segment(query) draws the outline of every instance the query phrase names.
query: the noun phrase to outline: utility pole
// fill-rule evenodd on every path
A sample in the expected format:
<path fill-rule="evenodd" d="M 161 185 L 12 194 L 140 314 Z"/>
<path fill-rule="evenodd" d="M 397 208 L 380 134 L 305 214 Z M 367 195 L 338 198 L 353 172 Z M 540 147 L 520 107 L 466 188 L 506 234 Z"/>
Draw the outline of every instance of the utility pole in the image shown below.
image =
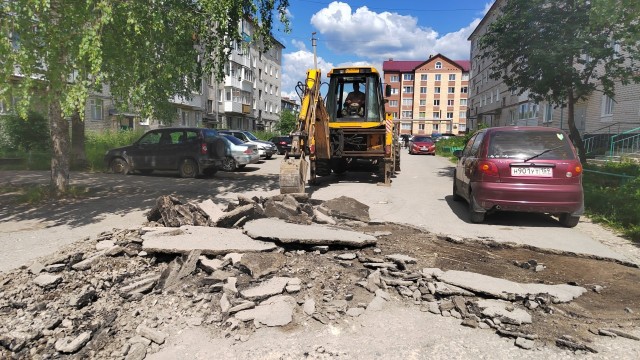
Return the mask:
<path fill-rule="evenodd" d="M 312 32 L 312 45 L 314 57 L 314 69 L 316 69 L 318 68 L 317 63 L 317 55 L 316 51 L 317 45 L 317 39 L 315 38 L 316 32 Z"/>

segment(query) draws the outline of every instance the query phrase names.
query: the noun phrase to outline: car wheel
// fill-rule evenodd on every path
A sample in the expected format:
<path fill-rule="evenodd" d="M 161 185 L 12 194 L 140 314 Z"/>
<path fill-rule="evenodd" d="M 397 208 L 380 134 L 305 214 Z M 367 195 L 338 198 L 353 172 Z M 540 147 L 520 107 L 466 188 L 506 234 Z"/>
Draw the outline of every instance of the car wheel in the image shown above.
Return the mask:
<path fill-rule="evenodd" d="M 271 159 L 273 155 L 268 155 L 264 158 L 267 160 Z"/>
<path fill-rule="evenodd" d="M 570 214 L 566 213 L 564 213 L 559 216 L 559 222 L 565 227 L 571 228 L 575 227 L 579 223 L 580 217 L 581 216 L 574 216 Z"/>
<path fill-rule="evenodd" d="M 477 211 L 475 210 L 476 206 L 476 203 L 473 194 L 470 194 L 469 199 L 469 205 L 470 221 L 473 223 L 482 223 L 484 220 L 485 216 L 485 212 Z"/>
<path fill-rule="evenodd" d="M 197 176 L 198 174 L 198 166 L 196 162 L 194 160 L 190 159 L 184 159 L 181 164 L 179 169 L 180 175 L 180 177 L 185 178 L 193 178 Z"/>
<path fill-rule="evenodd" d="M 204 175 L 209 177 L 214 175 L 219 170 L 215 167 L 211 167 L 203 170 L 203 173 Z"/>
<path fill-rule="evenodd" d="M 453 182 L 452 197 L 453 201 L 461 201 L 462 199 L 463 198 L 459 195 L 458 194 L 456 183 L 456 174 L 454 170 L 453 178 Z"/>
<path fill-rule="evenodd" d="M 112 173 L 116 174 L 120 174 L 124 175 L 128 174 L 129 170 L 129 164 L 124 159 L 120 158 L 116 158 L 111 161 L 110 165 L 110 169 Z"/>
<path fill-rule="evenodd" d="M 237 167 L 237 163 L 236 162 L 233 158 L 228 157 L 223 160 L 222 169 L 225 171 L 235 171 Z"/>

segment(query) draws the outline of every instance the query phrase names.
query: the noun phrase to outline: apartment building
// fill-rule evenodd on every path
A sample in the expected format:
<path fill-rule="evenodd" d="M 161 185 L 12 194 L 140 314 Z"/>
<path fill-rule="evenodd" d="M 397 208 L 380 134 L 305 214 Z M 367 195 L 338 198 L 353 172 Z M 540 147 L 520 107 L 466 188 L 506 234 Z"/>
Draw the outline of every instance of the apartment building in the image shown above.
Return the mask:
<path fill-rule="evenodd" d="M 240 25 L 244 39 L 243 43 L 234 43 L 232 52 L 225 67 L 225 79 L 219 83 L 211 74 L 202 80 L 200 89 L 192 93 L 188 98 L 177 96 L 170 100 L 176 107 L 176 115 L 170 125 L 176 126 L 202 126 L 206 127 L 251 130 L 273 130 L 280 118 L 281 104 L 281 68 L 283 45 L 276 40 L 267 52 L 262 52 L 260 44 L 252 40 L 253 30 L 250 22 L 244 20 Z M 143 128 L 147 129 L 160 127 L 169 124 L 152 119 L 143 119 L 134 111 L 120 111 L 116 109 L 108 84 L 104 84 L 101 89 L 90 94 L 85 107 L 85 130 L 96 131 Z M 5 103 L 0 103 L 0 115 L 11 111 Z"/>
<path fill-rule="evenodd" d="M 500 9 L 506 0 L 497 0 L 489 10 L 468 39 L 471 43 L 470 52 L 471 64 L 470 77 L 469 116 L 466 123 L 470 130 L 476 130 L 481 123 L 491 127 L 512 125 L 525 126 L 549 126 L 568 130 L 567 108 L 543 102 L 537 103 L 528 98 L 528 92 L 518 96 L 515 89 L 510 89 L 500 80 L 490 79 L 492 65 L 488 59 L 481 59 L 482 54 L 478 45 L 479 40 L 499 14 Z M 588 100 L 575 103 L 575 125 L 583 135 L 616 133 L 640 127 L 640 84 L 631 84 L 627 85 L 617 84 L 615 100 L 596 91 Z"/>
<path fill-rule="evenodd" d="M 282 97 L 281 102 L 281 110 L 289 110 L 296 114 L 300 112 L 300 106 L 295 99 L 291 99 L 288 97 Z"/>
<path fill-rule="evenodd" d="M 384 83 L 391 85 L 391 93 L 385 106 L 385 111 L 391 114 L 394 120 L 399 123 L 401 134 L 418 134 L 449 133 L 458 134 L 466 132 L 466 124 L 469 81 L 469 60 L 452 60 L 441 54 L 437 54 L 424 61 L 398 61 L 391 59 L 383 63 Z"/>

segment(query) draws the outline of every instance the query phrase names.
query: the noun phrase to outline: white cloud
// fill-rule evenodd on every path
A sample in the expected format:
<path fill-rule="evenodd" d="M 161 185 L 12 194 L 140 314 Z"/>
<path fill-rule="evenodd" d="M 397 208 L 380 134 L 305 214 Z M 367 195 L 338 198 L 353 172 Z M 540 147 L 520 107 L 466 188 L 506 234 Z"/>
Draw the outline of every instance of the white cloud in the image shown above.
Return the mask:
<path fill-rule="evenodd" d="M 313 52 L 304 49 L 291 53 L 283 54 L 282 73 L 281 95 L 297 100 L 299 104 L 300 102 L 299 96 L 296 93 L 295 88 L 298 82 L 304 82 L 307 70 L 314 68 Z M 322 57 L 318 57 L 317 62 L 323 76 L 323 81 L 326 81 L 326 75 L 334 66 L 332 63 L 325 61 Z"/>
<path fill-rule="evenodd" d="M 469 45 L 467 39 L 477 24 L 478 19 L 474 20 L 470 25 L 452 33 L 441 35 L 432 28 L 425 26 L 419 26 L 417 17 L 388 12 L 377 13 L 370 10 L 365 6 L 353 10 L 349 4 L 342 2 L 335 1 L 312 16 L 311 23 L 319 32 L 319 39 L 331 50 L 340 54 L 353 54 L 361 58 L 369 59 L 380 62 L 389 58 L 400 60 L 421 60 L 439 52 L 452 59 L 467 59 L 469 55 Z"/>

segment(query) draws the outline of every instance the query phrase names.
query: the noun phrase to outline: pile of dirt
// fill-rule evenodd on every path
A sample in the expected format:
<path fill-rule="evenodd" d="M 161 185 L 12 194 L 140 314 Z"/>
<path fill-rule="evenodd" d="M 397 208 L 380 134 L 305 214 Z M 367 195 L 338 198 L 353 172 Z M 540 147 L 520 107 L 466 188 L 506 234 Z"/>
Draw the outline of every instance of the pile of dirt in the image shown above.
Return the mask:
<path fill-rule="evenodd" d="M 323 324 L 337 323 L 344 317 L 356 318 L 367 311 L 384 311 L 386 301 L 401 301 L 442 316 L 459 318 L 460 324 L 514 339 L 514 345 L 529 349 L 558 345 L 578 351 L 599 351 L 591 343 L 595 336 L 619 336 L 637 340 L 631 331 L 638 326 L 640 270 L 611 262 L 536 252 L 530 250 L 444 238 L 399 224 L 370 223 L 366 206 L 348 198 L 325 202 L 303 196 L 280 195 L 268 198 L 239 198 L 238 203 L 221 210 L 211 201 L 188 205 L 176 198 L 160 197 L 148 215 L 150 223 L 138 229 L 114 229 L 23 268 L 1 275 L 0 286 L 0 358 L 120 357 L 140 359 L 161 349 L 166 339 L 187 327 L 204 326 L 215 336 L 233 337 L 236 341 L 249 341 L 257 328 L 268 326 L 291 328 L 311 318 Z M 187 239 L 197 226 L 199 234 L 217 234 L 204 240 L 215 247 L 189 245 L 182 240 L 165 247 L 147 244 L 152 239 Z M 243 236 L 259 245 L 260 251 L 238 253 L 233 242 L 225 251 L 226 240 Z M 266 217 L 275 229 L 251 231 L 252 239 L 241 228 Z M 508 280 L 508 288 L 525 289 L 511 292 L 494 292 L 483 286 L 494 280 Z M 304 224 L 311 234 L 285 234 L 291 225 L 283 219 Z M 474 273 L 486 276 L 480 284 L 466 284 L 465 277 L 473 279 Z M 567 298 L 555 286 L 572 294 Z"/>

